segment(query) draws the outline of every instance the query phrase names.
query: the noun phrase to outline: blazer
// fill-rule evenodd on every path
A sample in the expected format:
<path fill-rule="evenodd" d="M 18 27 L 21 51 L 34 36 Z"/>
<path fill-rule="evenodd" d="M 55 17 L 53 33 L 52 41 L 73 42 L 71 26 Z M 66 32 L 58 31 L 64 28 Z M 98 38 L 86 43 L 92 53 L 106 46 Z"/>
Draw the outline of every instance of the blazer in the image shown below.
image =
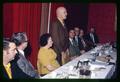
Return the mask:
<path fill-rule="evenodd" d="M 24 73 L 18 66 L 16 62 L 12 61 L 9 63 L 11 63 L 11 67 L 12 79 L 25 79 L 34 78 L 32 77 L 31 77 Z M 9 77 L 4 67 L 4 65 L 2 70 L 3 74 L 3 79 L 9 79 Z"/>
<path fill-rule="evenodd" d="M 32 77 L 39 78 L 39 74 L 37 73 L 32 65 L 25 57 L 26 56 L 23 56 L 20 52 L 16 55 L 19 57 L 17 61 L 18 66 L 23 72 Z"/>
<path fill-rule="evenodd" d="M 95 39 L 95 44 L 99 43 L 99 39 L 96 33 L 93 33 L 94 41 Z M 90 35 L 90 33 L 88 33 L 86 37 L 88 41 L 94 44 L 94 43 Z"/>
<path fill-rule="evenodd" d="M 69 42 L 67 28 L 61 24 L 61 23 L 57 18 L 51 25 L 50 32 L 53 42 L 53 48 L 57 54 L 57 59 L 61 66 L 61 53 L 62 51 L 66 51 L 69 46 L 68 42 Z"/>
<path fill-rule="evenodd" d="M 77 45 L 73 45 L 69 39 L 69 49 L 68 47 L 69 51 L 69 55 L 72 56 L 79 56 L 80 55 L 80 51 L 79 46 L 78 46 L 76 41 L 75 40 L 76 44 Z"/>
<path fill-rule="evenodd" d="M 92 47 L 92 46 L 87 40 L 85 36 L 83 36 L 83 39 L 86 45 L 86 46 L 85 48 L 82 42 L 80 36 L 78 40 L 78 42 L 80 51 L 81 50 L 89 51 Z"/>

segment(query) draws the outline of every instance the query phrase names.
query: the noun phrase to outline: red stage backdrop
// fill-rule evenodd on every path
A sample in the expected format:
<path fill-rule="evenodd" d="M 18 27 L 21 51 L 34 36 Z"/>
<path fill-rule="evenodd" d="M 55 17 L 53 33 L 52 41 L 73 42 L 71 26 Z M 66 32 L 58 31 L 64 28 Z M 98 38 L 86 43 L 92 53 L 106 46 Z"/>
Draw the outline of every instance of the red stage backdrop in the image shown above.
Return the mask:
<path fill-rule="evenodd" d="M 3 8 L 3 33 L 4 37 L 11 37 L 12 33 L 17 32 L 22 32 L 22 31 L 26 32 L 32 48 L 32 52 L 28 59 L 29 59 L 36 69 L 37 61 L 37 57 L 39 46 L 39 42 L 38 44 L 40 33 L 41 15 L 41 11 L 42 3 L 4 3 Z M 108 41 L 112 41 L 116 40 L 115 23 L 115 11 L 116 5 L 111 3 L 110 4 L 106 3 L 105 4 L 101 3 L 102 4 L 95 3 L 97 4 L 91 4 L 89 5 L 88 14 L 88 29 L 92 26 L 96 26 L 96 30 L 101 42 L 103 43 Z M 51 6 L 51 23 L 56 17 L 56 8 L 60 6 L 64 6 L 64 4 L 62 3 L 52 3 Z"/>
<path fill-rule="evenodd" d="M 115 11 L 116 5 L 111 3 L 95 3 L 97 4 L 93 3 L 95 4 L 90 4 L 89 7 L 89 12 L 88 16 L 89 14 L 88 19 L 88 30 L 91 26 L 95 26 L 96 28 L 97 33 L 100 39 L 100 42 L 104 43 L 110 41 L 115 41 L 116 39 L 115 23 Z"/>
<path fill-rule="evenodd" d="M 17 32 L 26 32 L 32 48 L 32 52 L 28 59 L 30 60 L 32 64 L 36 67 L 37 57 L 39 45 L 38 40 L 39 42 L 40 29 L 40 25 L 41 9 L 41 3 L 5 3 L 3 7 L 4 8 L 3 11 L 3 17 L 4 15 L 3 22 L 4 20 L 3 26 L 4 28 L 3 29 L 4 37 L 11 37 L 12 33 Z"/>
<path fill-rule="evenodd" d="M 41 13 L 42 3 L 5 3 L 3 6 L 3 37 L 11 37 L 12 33 L 17 32 L 22 32 L 22 31 L 27 33 L 28 38 L 30 42 L 30 44 L 32 48 L 32 52 L 28 58 L 34 66 L 36 69 L 37 61 L 37 57 L 39 46 L 39 42 L 38 44 L 40 34 L 41 30 L 40 32 L 41 17 Z M 64 4 L 62 3 L 51 3 L 51 21 L 53 21 L 56 17 L 56 8 L 60 6 L 64 6 Z"/>

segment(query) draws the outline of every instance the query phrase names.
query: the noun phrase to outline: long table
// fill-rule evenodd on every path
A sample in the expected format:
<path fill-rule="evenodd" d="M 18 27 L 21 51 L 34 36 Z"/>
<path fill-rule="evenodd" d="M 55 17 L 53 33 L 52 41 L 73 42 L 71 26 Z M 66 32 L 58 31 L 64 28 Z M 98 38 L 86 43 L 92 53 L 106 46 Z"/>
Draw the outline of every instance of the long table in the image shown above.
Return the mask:
<path fill-rule="evenodd" d="M 76 74 L 76 76 L 72 77 L 69 77 L 69 79 L 80 79 L 85 77 L 80 77 L 78 73 L 78 76 L 77 73 L 77 72 L 74 71 L 76 70 L 72 71 L 74 70 L 71 71 L 71 68 L 72 70 L 75 65 L 76 66 L 79 60 L 88 59 L 92 58 L 94 57 L 90 54 L 97 51 L 95 50 L 97 50 L 101 49 L 102 45 L 101 45 L 99 46 L 98 46 L 91 50 L 85 53 L 71 61 L 62 66 L 55 70 L 40 78 L 43 79 L 61 79 L 65 78 L 61 76 L 62 77 L 57 77 L 57 75 L 62 74 L 64 74 L 64 76 L 70 73 L 71 72 L 73 73 L 76 73 Z M 90 64 L 91 75 L 90 75 L 89 79 L 107 79 L 111 78 L 111 77 L 113 74 L 115 70 L 115 67 L 117 66 L 113 65 L 98 65 Z M 112 52 L 112 55 L 110 55 L 114 58 L 109 61 L 113 62 L 116 62 L 117 57 L 117 53 L 116 52 Z M 103 69 L 96 71 L 92 69 L 99 68 L 102 67 Z"/>

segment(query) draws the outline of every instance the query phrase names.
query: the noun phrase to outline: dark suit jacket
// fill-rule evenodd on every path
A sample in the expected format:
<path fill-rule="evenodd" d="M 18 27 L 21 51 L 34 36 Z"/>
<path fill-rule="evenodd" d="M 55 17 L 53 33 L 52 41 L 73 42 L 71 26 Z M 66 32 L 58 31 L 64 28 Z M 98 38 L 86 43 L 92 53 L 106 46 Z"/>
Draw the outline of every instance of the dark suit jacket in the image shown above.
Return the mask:
<path fill-rule="evenodd" d="M 82 50 L 88 51 L 93 47 L 91 45 L 87 40 L 85 36 L 83 36 L 83 39 L 86 45 L 86 47 L 84 47 L 82 42 L 80 38 L 78 39 L 79 49 Z"/>
<path fill-rule="evenodd" d="M 12 79 L 26 79 L 33 78 L 29 76 L 24 73 L 18 66 L 16 62 L 12 61 L 11 62 L 11 69 L 12 75 Z M 4 65 L 2 70 L 3 74 L 3 78 L 8 79 L 9 79 L 9 77 L 4 67 Z"/>
<path fill-rule="evenodd" d="M 61 66 L 61 53 L 62 51 L 66 51 L 67 47 L 68 49 L 69 43 L 68 45 L 69 40 L 68 37 L 68 33 L 66 27 L 63 27 L 63 26 L 59 20 L 57 18 L 56 21 L 53 22 L 51 28 L 50 29 L 50 33 L 52 37 L 53 41 L 53 48 L 57 54 L 57 59 Z"/>
<path fill-rule="evenodd" d="M 93 41 L 90 35 L 90 34 L 89 32 L 86 36 L 86 39 L 93 44 L 93 45 L 99 43 L 99 39 L 96 33 L 93 33 L 94 38 L 95 42 L 95 43 Z"/>

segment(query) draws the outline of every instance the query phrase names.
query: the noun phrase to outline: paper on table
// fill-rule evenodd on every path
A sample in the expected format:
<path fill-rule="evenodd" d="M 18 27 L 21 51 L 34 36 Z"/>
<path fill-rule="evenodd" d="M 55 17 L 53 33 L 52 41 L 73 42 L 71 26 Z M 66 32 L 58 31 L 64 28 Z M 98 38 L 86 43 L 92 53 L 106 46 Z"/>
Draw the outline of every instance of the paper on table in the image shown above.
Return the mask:
<path fill-rule="evenodd" d="M 105 68 L 106 66 L 105 65 L 101 65 L 95 64 L 90 63 L 90 70 L 95 70 L 97 68 Z"/>

